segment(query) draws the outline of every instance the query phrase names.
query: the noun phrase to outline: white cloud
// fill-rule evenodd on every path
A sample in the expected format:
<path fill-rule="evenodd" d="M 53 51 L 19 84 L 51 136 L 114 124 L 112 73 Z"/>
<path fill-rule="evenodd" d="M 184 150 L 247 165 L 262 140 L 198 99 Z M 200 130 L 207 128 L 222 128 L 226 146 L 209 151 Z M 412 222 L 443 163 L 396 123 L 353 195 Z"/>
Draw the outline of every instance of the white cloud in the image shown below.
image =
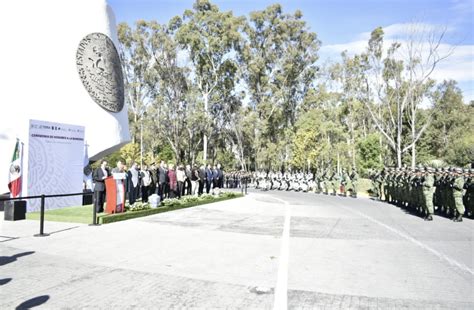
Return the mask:
<path fill-rule="evenodd" d="M 322 57 L 320 58 L 324 58 L 324 56 L 328 56 L 332 58 L 339 57 L 343 51 L 347 51 L 351 55 L 362 53 L 366 49 L 368 42 L 367 40 L 357 40 L 359 41 L 354 41 L 346 43 L 329 45 L 323 45 L 320 50 Z"/>
<path fill-rule="evenodd" d="M 451 9 L 458 13 L 465 14 L 472 14 L 474 11 L 474 5 L 472 1 L 473 0 L 453 0 L 451 1 L 452 5 Z"/>
<path fill-rule="evenodd" d="M 474 45 L 461 45 L 455 46 L 444 43 L 438 47 L 438 52 L 440 56 L 451 54 L 448 58 L 440 62 L 437 66 L 431 77 L 439 81 L 447 79 L 452 79 L 461 82 L 465 82 L 474 81 Z M 405 24 L 395 24 L 384 27 L 384 44 L 385 50 L 394 42 L 399 42 L 403 44 L 400 50 L 400 58 L 406 50 L 404 50 L 404 44 L 409 36 L 414 33 L 417 37 L 421 33 L 438 33 L 443 30 L 437 25 L 422 23 L 409 23 Z M 321 60 L 325 59 L 340 60 L 340 55 L 342 51 L 347 51 L 349 55 L 359 54 L 365 51 L 370 37 L 370 32 L 365 32 L 358 35 L 355 40 L 347 43 L 322 46 L 321 51 Z M 425 40 L 428 36 L 421 36 L 422 43 L 420 45 L 422 51 L 422 55 L 426 59 L 429 48 L 429 43 Z M 447 28 L 446 32 L 454 31 L 454 28 Z"/>
<path fill-rule="evenodd" d="M 400 38 L 406 37 L 413 33 L 422 33 L 439 32 L 445 30 L 446 32 L 450 32 L 454 31 L 454 28 L 450 26 L 444 26 L 426 23 L 420 22 L 412 22 L 410 23 L 398 23 L 383 27 L 384 35 L 384 39 L 392 39 L 397 40 Z M 362 34 L 357 35 L 357 40 L 362 40 L 369 41 L 371 33 L 373 29 L 371 31 L 360 33 Z"/>

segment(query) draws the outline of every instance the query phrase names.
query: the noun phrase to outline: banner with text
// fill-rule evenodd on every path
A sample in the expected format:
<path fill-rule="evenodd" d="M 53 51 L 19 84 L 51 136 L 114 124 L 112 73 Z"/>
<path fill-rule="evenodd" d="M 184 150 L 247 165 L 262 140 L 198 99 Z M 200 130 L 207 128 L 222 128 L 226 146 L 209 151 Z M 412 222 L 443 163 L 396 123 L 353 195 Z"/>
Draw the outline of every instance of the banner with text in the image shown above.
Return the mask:
<path fill-rule="evenodd" d="M 30 120 L 29 125 L 28 158 L 28 180 L 27 182 L 28 190 L 27 196 L 39 195 L 77 193 L 82 192 L 83 184 L 84 126 L 64 124 L 35 120 Z M 56 209 L 69 206 L 78 206 L 82 204 L 82 196 L 68 196 L 70 197 L 46 198 L 45 203 L 45 209 Z M 40 208 L 40 199 L 32 199 L 27 202 L 28 212 L 38 211 Z"/>

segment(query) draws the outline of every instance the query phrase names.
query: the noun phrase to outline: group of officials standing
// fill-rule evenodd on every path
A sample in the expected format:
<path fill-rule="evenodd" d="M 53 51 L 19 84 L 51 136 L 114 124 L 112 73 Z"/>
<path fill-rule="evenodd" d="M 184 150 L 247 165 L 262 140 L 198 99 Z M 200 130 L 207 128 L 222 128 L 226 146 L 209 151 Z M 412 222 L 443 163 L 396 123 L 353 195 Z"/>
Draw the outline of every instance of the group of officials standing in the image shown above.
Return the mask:
<path fill-rule="evenodd" d="M 423 215 L 425 220 L 429 221 L 433 220 L 433 215 L 436 209 L 441 213 L 451 216 L 453 221 L 457 222 L 461 222 L 465 212 L 469 216 L 474 215 L 474 184 L 472 181 L 474 174 L 474 169 L 418 167 L 414 169 L 404 168 L 384 168 L 380 171 L 376 171 L 369 176 L 372 181 L 372 192 L 373 196 L 379 199 L 383 199 L 387 202 Z"/>
<path fill-rule="evenodd" d="M 154 162 L 149 166 L 145 164 L 141 168 L 137 163 L 133 162 L 129 169 L 122 161 L 118 161 L 116 167 L 111 170 L 107 166 L 107 161 L 103 160 L 98 168 L 93 171 L 92 177 L 94 184 L 94 206 L 97 212 L 103 212 L 105 186 L 104 182 L 106 178 L 110 176 L 114 173 L 126 173 L 125 185 L 126 195 L 130 205 L 133 205 L 139 198 L 143 202 L 148 202 L 149 196 L 156 194 L 160 197 L 160 201 L 167 198 L 180 198 L 185 195 L 195 195 L 199 196 L 206 192 L 208 194 L 216 191 L 224 186 L 224 173 L 220 164 L 212 166 L 210 164 L 199 166 L 166 164 L 163 160 L 157 167 Z"/>

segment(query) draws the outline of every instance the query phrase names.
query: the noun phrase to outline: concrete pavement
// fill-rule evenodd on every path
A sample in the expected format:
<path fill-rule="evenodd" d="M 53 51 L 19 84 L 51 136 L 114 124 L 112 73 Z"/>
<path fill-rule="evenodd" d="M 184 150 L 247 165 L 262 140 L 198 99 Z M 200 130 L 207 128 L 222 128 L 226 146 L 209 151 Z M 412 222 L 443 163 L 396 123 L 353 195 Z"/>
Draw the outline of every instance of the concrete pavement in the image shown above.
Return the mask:
<path fill-rule="evenodd" d="M 287 268 L 286 291 L 289 308 L 342 309 L 391 308 L 474 309 L 474 247 L 474 222 L 470 219 L 458 224 L 437 216 L 433 222 L 426 222 L 395 207 L 363 198 L 357 199 L 291 192 L 251 192 L 247 197 L 96 227 L 86 225 L 46 222 L 45 232 L 55 232 L 48 237 L 33 237 L 39 226 L 38 221 L 0 222 L 0 309 L 13 308 L 29 300 L 47 309 L 70 308 L 213 308 L 268 309 L 274 307 L 279 268 Z M 288 264 L 281 266 L 282 239 L 285 217 L 289 220 Z M 285 213 L 285 203 L 291 214 Z"/>

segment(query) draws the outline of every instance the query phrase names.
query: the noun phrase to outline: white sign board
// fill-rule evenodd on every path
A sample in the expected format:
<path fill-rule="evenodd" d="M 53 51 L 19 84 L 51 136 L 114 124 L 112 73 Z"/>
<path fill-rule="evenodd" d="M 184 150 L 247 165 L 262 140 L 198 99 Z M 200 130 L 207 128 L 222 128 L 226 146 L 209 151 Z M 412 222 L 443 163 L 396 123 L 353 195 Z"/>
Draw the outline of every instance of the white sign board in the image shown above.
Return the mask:
<path fill-rule="evenodd" d="M 35 120 L 29 120 L 28 155 L 27 194 L 29 196 L 41 195 L 78 193 L 82 192 L 83 184 L 84 129 L 84 126 L 79 126 Z M 82 196 L 67 196 L 69 197 L 50 198 L 46 198 L 45 203 L 45 209 L 56 209 L 69 206 L 78 206 L 82 204 Z M 28 212 L 38 211 L 40 207 L 40 199 L 30 199 L 27 204 Z"/>

